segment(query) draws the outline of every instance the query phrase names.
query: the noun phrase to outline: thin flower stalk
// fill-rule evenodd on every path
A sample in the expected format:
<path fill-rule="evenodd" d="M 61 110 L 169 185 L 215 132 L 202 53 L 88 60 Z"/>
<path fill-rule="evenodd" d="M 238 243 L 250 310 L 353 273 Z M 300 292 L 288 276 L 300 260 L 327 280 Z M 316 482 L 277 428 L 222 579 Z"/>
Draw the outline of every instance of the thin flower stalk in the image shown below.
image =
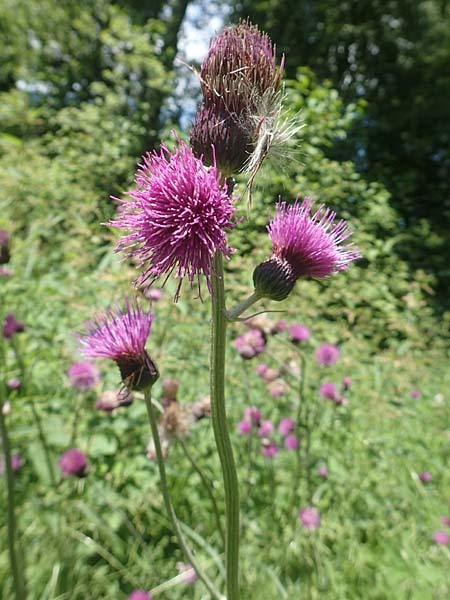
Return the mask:
<path fill-rule="evenodd" d="M 17 550 L 18 543 L 17 536 L 17 528 L 15 508 L 14 476 L 11 464 L 11 454 L 8 434 L 5 419 L 2 408 L 3 404 L 3 392 L 0 401 L 0 433 L 5 466 L 7 490 L 7 517 L 8 539 L 8 549 L 15 596 L 17 600 L 25 600 L 26 596 L 26 590 L 24 578 L 24 571 L 20 563 L 19 554 Z M 4 386 L 0 382 L 0 389 L 4 392 Z"/>
<path fill-rule="evenodd" d="M 212 324 L 211 347 L 211 415 L 214 434 L 223 474 L 225 499 L 226 537 L 225 551 L 226 555 L 226 587 L 228 600 L 239 600 L 239 540 L 240 536 L 239 523 L 239 487 L 235 463 L 228 429 L 225 402 L 225 356 L 227 319 L 225 301 L 223 259 L 221 253 L 216 253 L 213 263 L 212 292 Z"/>
<path fill-rule="evenodd" d="M 199 578 L 203 582 L 213 598 L 217 600 L 224 600 L 224 598 L 198 564 L 191 550 L 186 541 L 172 503 L 170 496 L 163 454 L 158 429 L 157 419 L 151 398 L 151 385 L 144 390 L 144 394 L 148 417 L 152 433 L 155 449 L 160 478 L 160 484 L 166 510 L 173 528 L 177 536 L 179 544 L 187 559 L 194 569 Z"/>

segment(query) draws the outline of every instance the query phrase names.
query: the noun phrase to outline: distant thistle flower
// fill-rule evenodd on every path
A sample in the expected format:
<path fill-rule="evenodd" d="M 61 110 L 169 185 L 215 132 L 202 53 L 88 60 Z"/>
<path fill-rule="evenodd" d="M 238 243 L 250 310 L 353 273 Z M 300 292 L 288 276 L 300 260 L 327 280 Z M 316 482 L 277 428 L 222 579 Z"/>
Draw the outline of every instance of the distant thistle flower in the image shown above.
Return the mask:
<path fill-rule="evenodd" d="M 162 290 L 155 288 L 150 288 L 145 295 L 147 299 L 152 301 L 157 302 L 162 299 Z"/>
<path fill-rule="evenodd" d="M 299 445 L 299 441 L 296 435 L 289 435 L 285 438 L 284 443 L 284 447 L 288 450 L 294 450 L 298 448 Z"/>
<path fill-rule="evenodd" d="M 345 376 L 342 381 L 342 387 L 344 391 L 347 391 L 350 387 L 352 383 L 352 378 L 349 376 Z"/>
<path fill-rule="evenodd" d="M 296 323 L 292 325 L 289 329 L 289 338 L 292 343 L 297 344 L 301 342 L 306 341 L 310 338 L 311 334 L 308 328 L 301 324 Z"/>
<path fill-rule="evenodd" d="M 153 314 L 144 312 L 137 303 L 133 305 L 127 299 L 124 312 L 117 306 L 95 316 L 92 320 L 85 323 L 86 331 L 76 335 L 85 358 L 108 358 L 114 360 L 119 368 L 124 384 L 130 389 L 142 389 L 154 383 L 159 375 L 155 365 L 145 350 L 145 344 L 150 333 Z"/>
<path fill-rule="evenodd" d="M 127 600 L 152 600 L 152 599 L 151 595 L 143 590 L 135 590 L 128 596 Z"/>
<path fill-rule="evenodd" d="M 10 259 L 10 249 L 9 247 L 10 237 L 7 231 L 0 229 L 0 265 L 8 263 Z"/>
<path fill-rule="evenodd" d="M 319 392 L 322 397 L 327 399 L 336 400 L 337 396 L 337 389 L 335 385 L 330 382 L 326 382 L 321 385 Z"/>
<path fill-rule="evenodd" d="M 427 483 L 431 482 L 433 478 L 431 473 L 426 471 L 424 472 L 419 473 L 419 478 L 422 482 Z"/>
<path fill-rule="evenodd" d="M 320 516 L 317 510 L 311 507 L 306 507 L 301 509 L 299 514 L 299 518 L 302 525 L 306 528 L 313 529 L 317 528 L 320 524 Z"/>
<path fill-rule="evenodd" d="M 281 420 L 278 427 L 278 431 L 280 435 L 284 437 L 290 434 L 294 431 L 295 425 L 295 421 L 291 418 L 287 417 L 282 419 Z"/>
<path fill-rule="evenodd" d="M 277 446 L 275 442 L 265 439 L 263 439 L 262 442 L 261 447 L 261 451 L 263 455 L 267 458 L 273 458 L 277 455 L 279 451 Z"/>
<path fill-rule="evenodd" d="M 255 371 L 257 376 L 259 377 L 263 377 L 266 372 L 267 372 L 269 368 L 267 364 L 262 363 L 258 365 L 257 364 Z"/>
<path fill-rule="evenodd" d="M 316 351 L 315 357 L 318 364 L 322 366 L 330 366 L 334 364 L 338 361 L 340 355 L 339 350 L 335 345 L 329 344 L 322 344 Z"/>
<path fill-rule="evenodd" d="M 17 453 L 13 453 L 10 458 L 11 463 L 10 461 L 11 468 L 13 472 L 17 472 L 20 468 L 22 465 L 22 461 L 20 455 Z M 3 455 L 0 459 L 0 475 L 3 475 L 5 472 L 5 461 Z"/>
<path fill-rule="evenodd" d="M 82 451 L 77 448 L 71 448 L 62 454 L 59 460 L 59 467 L 63 475 L 72 476 L 83 477 L 86 475 L 87 463 L 86 457 Z"/>
<path fill-rule="evenodd" d="M 258 436 L 261 437 L 266 437 L 270 435 L 273 431 L 274 429 L 273 425 L 270 420 L 266 420 L 261 423 L 261 424 L 258 430 Z"/>
<path fill-rule="evenodd" d="M 6 339 L 10 339 L 16 334 L 24 331 L 25 327 L 23 323 L 16 320 L 14 313 L 8 313 L 5 317 L 3 327 L 3 337 Z"/>
<path fill-rule="evenodd" d="M 450 527 L 450 517 L 444 516 L 443 515 L 440 519 L 440 521 L 442 525 Z"/>
<path fill-rule="evenodd" d="M 446 532 L 442 530 L 437 530 L 433 535 L 433 539 L 437 545 L 449 545 L 450 541 L 450 535 Z"/>
<path fill-rule="evenodd" d="M 270 394 L 273 398 L 279 398 L 283 396 L 285 394 L 286 390 L 286 385 L 283 381 L 279 380 L 281 381 L 273 381 L 268 384 L 267 388 Z"/>
<path fill-rule="evenodd" d="M 323 478 L 327 478 L 328 474 L 327 467 L 323 466 L 318 469 L 318 475 Z"/>
<path fill-rule="evenodd" d="M 95 365 L 87 361 L 73 363 L 68 370 L 68 376 L 73 386 L 82 391 L 86 391 L 94 388 L 100 380 L 99 372 Z"/>
<path fill-rule="evenodd" d="M 280 301 L 287 297 L 300 277 L 324 278 L 348 267 L 350 262 L 360 257 L 359 252 L 350 244 L 342 245 L 352 234 L 350 228 L 343 220 L 335 222 L 336 214 L 322 205 L 311 215 L 312 201 L 306 197 L 300 205 L 297 199 L 292 206 L 280 201 L 276 207 L 275 216 L 268 226 L 269 236 L 272 242 L 272 256 L 255 268 L 253 275 L 256 295 Z"/>
<path fill-rule="evenodd" d="M 255 425 L 259 426 L 259 425 L 261 421 L 261 412 L 257 407 L 253 406 L 249 407 L 247 407 L 244 412 L 245 419 L 250 421 Z"/>
<path fill-rule="evenodd" d="M 287 321 L 285 320 L 279 320 L 277 321 L 276 321 L 272 329 L 271 333 L 275 335 L 276 334 L 283 332 L 289 329 L 289 325 Z"/>
<path fill-rule="evenodd" d="M 20 388 L 21 384 L 21 383 L 20 379 L 16 378 L 12 378 L 8 380 L 7 383 L 8 388 L 12 390 L 16 390 Z"/>
<path fill-rule="evenodd" d="M 244 359 L 250 359 L 258 355 L 264 350 L 266 342 L 265 336 L 261 330 L 255 328 L 247 331 L 236 339 L 234 343 L 235 348 Z"/>
<path fill-rule="evenodd" d="M 416 399 L 420 398 L 421 394 L 419 390 L 415 389 L 410 392 L 410 396 L 412 399 Z"/>
<path fill-rule="evenodd" d="M 263 381 L 268 384 L 276 380 L 280 375 L 280 371 L 276 369 L 270 368 L 268 368 L 265 372 L 262 377 Z"/>
<path fill-rule="evenodd" d="M 238 430 L 239 434 L 244 436 L 249 435 L 252 433 L 252 423 L 246 419 L 242 420 L 238 423 Z"/>
<path fill-rule="evenodd" d="M 0 266 L 0 277 L 8 277 L 12 275 L 13 273 L 14 272 L 10 269 L 5 267 Z"/>
<path fill-rule="evenodd" d="M 235 209 L 229 196 L 227 186 L 220 183 L 220 175 L 214 163 L 210 169 L 206 169 L 203 164 L 182 141 L 171 153 L 164 144 L 159 152 L 147 153 L 134 179 L 138 188 L 128 193 L 133 201 L 123 201 L 115 221 L 108 224 L 131 232 L 120 240 L 116 251 L 123 251 L 128 258 L 133 258 L 144 271 L 135 282 L 137 286 L 150 286 L 159 276 L 165 276 L 164 284 L 173 272 L 179 282 L 175 295 L 177 301 L 184 277 L 187 277 L 192 287 L 197 277 L 200 292 L 200 274 L 205 275 L 209 291 L 213 257 L 218 251 L 228 258 L 232 251 L 227 244 L 226 230 L 233 228 L 231 219 Z"/>

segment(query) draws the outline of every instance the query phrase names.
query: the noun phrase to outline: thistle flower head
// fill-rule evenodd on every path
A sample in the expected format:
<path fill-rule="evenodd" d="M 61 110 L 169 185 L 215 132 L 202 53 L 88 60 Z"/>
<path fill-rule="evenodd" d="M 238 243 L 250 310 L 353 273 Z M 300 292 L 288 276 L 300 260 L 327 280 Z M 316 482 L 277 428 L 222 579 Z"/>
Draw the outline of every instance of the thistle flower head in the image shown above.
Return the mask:
<path fill-rule="evenodd" d="M 143 590 L 136 589 L 127 598 L 127 600 L 151 600 L 151 595 Z"/>
<path fill-rule="evenodd" d="M 268 231 L 272 244 L 272 256 L 256 268 L 254 274 L 255 289 L 258 294 L 278 301 L 287 297 L 299 277 L 307 277 L 322 278 L 347 268 L 352 261 L 360 257 L 359 251 L 350 244 L 343 244 L 352 234 L 348 225 L 342 220 L 336 223 L 336 214 L 322 205 L 311 215 L 312 202 L 306 197 L 301 204 L 296 200 L 292 206 L 280 201 L 276 207 L 275 216 L 268 226 Z"/>
<path fill-rule="evenodd" d="M 94 388 L 101 378 L 98 370 L 95 365 L 88 361 L 83 361 L 72 364 L 68 370 L 68 376 L 73 386 L 82 391 L 86 391 Z"/>
<path fill-rule="evenodd" d="M 158 372 L 154 364 L 145 350 L 145 344 L 150 333 L 153 316 L 151 312 L 145 313 L 136 302 L 133 306 L 127 299 L 124 312 L 117 306 L 95 316 L 92 320 L 85 323 L 85 331 L 76 335 L 85 358 L 108 358 L 114 360 L 119 367 L 124 384 L 130 389 L 139 389 L 151 384 L 158 378 Z"/>
<path fill-rule="evenodd" d="M 87 462 L 86 457 L 82 451 L 77 448 L 72 448 L 63 453 L 59 460 L 59 467 L 63 475 L 71 476 L 84 477 L 86 473 L 87 466 Z"/>
<path fill-rule="evenodd" d="M 293 435 L 289 435 L 285 438 L 284 443 L 284 445 L 285 449 L 290 450 L 294 450 L 298 448 L 299 444 L 299 440 L 297 436 Z"/>
<path fill-rule="evenodd" d="M 338 347 L 332 344 L 323 344 L 317 348 L 315 355 L 316 360 L 319 365 L 324 366 L 330 366 L 334 364 L 338 361 L 340 354 Z"/>
<path fill-rule="evenodd" d="M 225 28 L 211 42 L 209 50 L 203 61 L 200 74 L 203 94 L 205 100 L 230 112 L 241 112 L 248 104 L 252 90 L 257 90 L 261 95 L 268 89 L 277 89 L 280 85 L 283 68 L 283 59 L 279 70 L 276 63 L 276 50 L 267 34 L 262 34 L 257 27 L 247 22 L 243 21 L 235 25 Z"/>
<path fill-rule="evenodd" d="M 446 532 L 442 530 L 437 530 L 439 531 L 434 532 L 433 537 L 434 542 L 439 545 L 449 545 L 450 543 L 450 535 Z"/>
<path fill-rule="evenodd" d="M 291 434 L 294 430 L 295 426 L 295 422 L 292 418 L 288 417 L 281 419 L 280 424 L 279 422 L 278 430 L 281 436 L 285 437 Z"/>
<path fill-rule="evenodd" d="M 268 439 L 263 439 L 261 443 L 261 451 L 263 455 L 267 458 L 274 458 L 278 453 L 279 452 L 278 447 L 275 442 L 271 441 Z"/>
<path fill-rule="evenodd" d="M 8 263 L 10 259 L 10 249 L 9 247 L 10 237 L 8 232 L 0 228 L 0 265 Z"/>
<path fill-rule="evenodd" d="M 320 524 L 320 516 L 317 510 L 312 507 L 306 507 L 301 509 L 299 513 L 299 518 L 302 525 L 306 528 L 313 529 L 317 528 Z"/>
<path fill-rule="evenodd" d="M 335 385 L 331 382 L 326 382 L 321 385 L 319 392 L 322 397 L 327 399 L 336 400 L 337 398 L 337 389 Z"/>
<path fill-rule="evenodd" d="M 6 340 L 12 338 L 15 334 L 23 332 L 25 329 L 25 325 L 21 322 L 16 319 L 14 313 L 8 313 L 5 317 L 3 325 L 3 336 Z"/>
<path fill-rule="evenodd" d="M 182 141 L 172 153 L 163 145 L 160 152 L 147 153 L 140 166 L 135 179 L 138 188 L 128 193 L 133 201 L 123 201 L 117 216 L 109 225 L 128 230 L 128 234 L 118 244 L 117 249 L 136 261 L 143 270 L 135 285 L 147 287 L 164 274 L 167 279 L 173 272 L 180 281 L 175 296 L 177 300 L 184 276 L 188 278 L 192 287 L 197 277 L 200 292 L 200 274 L 205 275 L 209 289 L 212 270 L 212 258 L 217 251 L 228 258 L 232 250 L 227 246 L 226 230 L 233 227 L 231 219 L 235 209 L 229 196 L 227 185 L 220 184 L 220 175 L 214 163 L 208 171 L 202 163 Z"/>

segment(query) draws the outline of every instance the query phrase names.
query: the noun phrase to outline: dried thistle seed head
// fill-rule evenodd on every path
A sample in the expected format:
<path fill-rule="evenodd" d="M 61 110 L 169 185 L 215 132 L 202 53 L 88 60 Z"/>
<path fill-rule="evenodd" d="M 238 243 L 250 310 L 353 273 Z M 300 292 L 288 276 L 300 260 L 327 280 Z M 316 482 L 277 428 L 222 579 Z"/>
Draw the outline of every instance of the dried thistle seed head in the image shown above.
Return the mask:
<path fill-rule="evenodd" d="M 191 130 L 190 144 L 194 154 L 198 158 L 203 158 L 204 164 L 211 166 L 215 164 L 222 175 L 226 177 L 241 171 L 247 163 L 254 150 L 253 140 L 255 136 L 244 120 L 224 110 L 217 109 L 212 105 L 203 103 L 197 114 Z"/>
<path fill-rule="evenodd" d="M 182 437 L 189 431 L 193 424 L 194 420 L 191 411 L 186 407 L 177 402 L 172 402 L 164 411 L 161 416 L 159 425 L 164 433 L 165 438 L 170 441 Z"/>
<path fill-rule="evenodd" d="M 243 107 L 247 107 L 253 90 L 257 91 L 261 96 L 268 88 L 279 89 L 284 62 L 277 70 L 276 59 L 276 50 L 267 34 L 261 33 L 258 28 L 247 21 L 242 21 L 236 25 L 224 28 L 211 42 L 209 50 L 202 64 L 201 71 L 202 90 L 205 101 L 230 112 L 240 113 Z"/>

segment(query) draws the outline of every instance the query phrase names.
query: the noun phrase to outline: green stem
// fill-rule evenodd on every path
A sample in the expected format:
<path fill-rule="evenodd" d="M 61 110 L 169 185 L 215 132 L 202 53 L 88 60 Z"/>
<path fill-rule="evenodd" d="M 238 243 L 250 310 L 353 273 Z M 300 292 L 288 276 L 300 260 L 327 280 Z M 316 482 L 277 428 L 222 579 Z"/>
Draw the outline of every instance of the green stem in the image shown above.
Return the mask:
<path fill-rule="evenodd" d="M 300 430 L 302 418 L 302 416 L 306 423 L 308 414 L 305 396 L 306 372 L 306 361 L 304 356 L 300 352 L 300 359 L 301 363 L 300 378 L 298 394 L 298 403 L 296 419 L 296 430 L 298 435 Z M 298 496 L 298 489 L 300 481 L 301 463 L 301 450 L 304 443 L 302 439 L 299 439 L 299 443 L 296 450 L 296 469 L 294 477 L 294 482 L 291 503 L 289 513 L 292 513 Z M 307 467 L 309 470 L 309 463 Z"/>
<path fill-rule="evenodd" d="M 262 298 L 254 292 L 245 300 L 241 303 L 236 306 L 227 313 L 227 317 L 229 321 L 235 320 L 248 308 Z"/>
<path fill-rule="evenodd" d="M 187 444 L 185 444 L 184 440 L 180 438 L 178 441 L 181 445 L 184 453 L 194 470 L 197 472 L 211 501 L 212 506 L 216 521 L 217 528 L 222 539 L 223 543 L 225 543 L 225 536 L 220 517 L 220 513 L 218 508 L 217 503 L 212 490 L 212 486 L 211 482 L 204 473 L 191 454 L 188 448 Z"/>
<path fill-rule="evenodd" d="M 214 585 L 199 566 L 191 550 L 186 541 L 171 501 L 165 467 L 164 459 L 161 447 L 156 415 L 151 399 L 151 386 L 146 388 L 144 395 L 148 416 L 155 447 L 156 455 L 160 478 L 161 489 L 166 510 L 173 528 L 177 536 L 179 544 L 187 559 L 194 569 L 199 578 L 205 585 L 212 596 L 218 600 L 224 600 L 222 595 L 215 589 Z"/>
<path fill-rule="evenodd" d="M 217 252 L 214 258 L 214 274 L 212 278 L 212 325 L 211 348 L 211 415 L 214 434 L 223 474 L 225 499 L 226 535 L 226 568 L 227 596 L 228 600 L 239 600 L 239 492 L 238 481 L 232 448 L 228 430 L 225 402 L 225 355 L 227 319 L 225 303 L 223 259 L 221 254 Z"/>
<path fill-rule="evenodd" d="M 6 474 L 7 486 L 8 543 L 9 555 L 15 595 L 17 600 L 24 600 L 26 597 L 25 585 L 23 576 L 23 572 L 21 572 L 18 555 L 16 552 L 16 523 L 14 493 L 14 477 L 11 465 L 11 455 L 9 441 L 5 419 L 3 412 L 3 396 L 0 400 L 0 429 Z"/>

